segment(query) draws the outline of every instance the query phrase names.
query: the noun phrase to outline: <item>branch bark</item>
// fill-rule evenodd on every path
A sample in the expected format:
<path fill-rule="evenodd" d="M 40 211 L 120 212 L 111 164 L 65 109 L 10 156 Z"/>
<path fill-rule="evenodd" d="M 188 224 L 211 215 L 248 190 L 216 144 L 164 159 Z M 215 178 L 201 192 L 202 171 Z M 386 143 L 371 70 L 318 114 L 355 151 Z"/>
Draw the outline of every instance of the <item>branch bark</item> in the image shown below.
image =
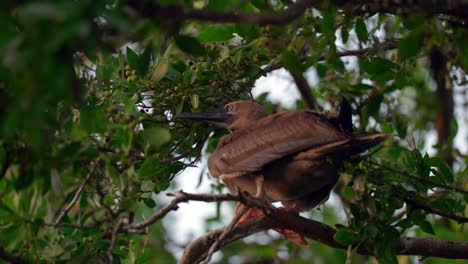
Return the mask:
<path fill-rule="evenodd" d="M 93 174 L 94 173 L 95 165 L 92 165 L 92 167 L 83 181 L 77 190 L 72 200 L 61 212 L 53 225 L 53 227 L 57 227 L 62 221 L 63 219 L 77 202 L 80 196 L 84 189 L 84 187 L 88 181 L 89 181 Z"/>
<path fill-rule="evenodd" d="M 382 51 L 398 48 L 398 40 L 392 39 L 388 39 L 383 42 L 379 43 L 374 46 L 366 48 L 355 50 L 345 50 L 337 53 L 336 57 L 357 56 L 363 56 L 373 52 Z M 278 61 L 278 62 L 272 64 L 268 66 L 263 70 L 266 72 L 270 72 L 281 68 L 284 66 L 282 61 Z M 326 60 L 326 59 L 325 55 L 323 55 L 319 58 L 319 62 L 320 61 Z M 301 61 L 305 60 L 308 57 L 302 57 Z"/>
<path fill-rule="evenodd" d="M 134 0 L 130 0 L 126 2 L 126 9 L 134 18 L 145 17 L 151 18 L 158 17 L 177 21 L 190 20 L 194 20 L 221 23 L 254 24 L 259 25 L 277 25 L 286 24 L 298 18 L 304 13 L 307 8 L 315 7 L 320 9 L 330 5 L 342 9 L 346 12 L 354 14 L 371 13 L 395 13 L 412 14 L 416 12 L 432 15 L 440 14 L 455 17 L 465 22 L 468 15 L 468 2 L 464 0 L 415 0 L 411 1 L 391 0 L 380 1 L 376 0 L 372 1 L 357 0 L 353 1 L 326 1 L 298 0 L 286 10 L 277 12 L 249 13 L 223 12 L 217 12 L 209 10 L 205 10 L 189 9 L 181 6 L 173 5 L 167 5 L 163 6 L 153 2 L 145 2 Z"/>
<path fill-rule="evenodd" d="M 336 5 L 341 7 L 346 11 L 350 10 L 351 12 L 358 9 L 355 7 L 360 7 L 357 12 L 376 13 L 392 13 L 394 14 L 401 13 L 410 15 L 416 13 L 421 13 L 432 16 L 440 14 L 442 15 L 446 15 L 458 18 L 466 22 L 468 15 L 468 1 L 464 0 L 414 0 L 410 1 L 400 0 L 373 0 L 369 1 L 365 0 L 355 0 L 353 1 L 334 1 Z"/>
<path fill-rule="evenodd" d="M 451 167 L 453 163 L 451 135 L 451 127 L 454 116 L 454 104 L 453 91 L 451 85 L 447 81 L 448 72 L 447 65 L 447 59 L 438 48 L 434 48 L 429 55 L 432 74 L 437 86 L 436 92 L 438 105 L 438 111 L 436 121 L 436 126 L 438 138 L 438 148 L 441 156 Z"/>
<path fill-rule="evenodd" d="M 197 263 L 204 260 L 208 255 L 214 243 L 218 243 L 220 248 L 234 241 L 259 232 L 274 228 L 290 229 L 302 234 L 308 238 L 319 242 L 333 248 L 347 250 L 348 246 L 340 243 L 334 239 L 335 229 L 323 223 L 302 217 L 294 213 L 278 210 L 278 211 L 267 213 L 266 216 L 253 218 L 244 223 L 233 226 L 229 226 L 212 231 L 193 241 L 187 246 L 182 257 L 179 261 L 180 264 Z M 435 257 L 457 259 L 468 259 L 468 242 L 462 242 L 442 240 L 433 238 L 420 238 L 404 237 L 395 246 L 395 253 L 401 255 L 417 255 L 429 257 Z M 200 194 L 192 194 L 178 191 L 174 194 L 168 194 L 175 197 L 171 203 L 152 216 L 146 221 L 136 224 L 122 227 L 120 232 L 128 232 L 132 233 L 147 227 L 162 218 L 169 212 L 178 208 L 178 203 L 192 201 L 214 202 L 217 201 L 236 201 L 241 202 L 248 206 L 263 209 L 265 205 L 253 197 L 239 195 L 225 194 L 218 195 Z M 363 246 L 357 246 L 357 253 L 364 255 L 372 255 L 372 252 L 367 251 Z M 232 230 L 226 232 L 226 228 L 232 228 Z"/>
<path fill-rule="evenodd" d="M 225 246 L 234 241 L 259 232 L 273 228 L 286 228 L 303 234 L 308 238 L 337 249 L 347 250 L 347 246 L 339 243 L 334 239 L 335 229 L 325 224 L 296 215 L 288 212 L 279 211 L 267 216 L 252 219 L 235 227 L 227 238 L 226 236 L 219 246 Z M 397 255 L 416 255 L 430 257 L 434 257 L 456 259 L 468 259 L 468 242 L 462 242 L 442 240 L 433 238 L 422 238 L 406 237 L 401 239 L 394 249 Z M 204 259 L 212 243 L 224 232 L 224 228 L 220 228 L 206 234 L 190 243 L 186 248 L 183 255 L 178 263 L 180 264 L 197 263 Z M 372 255 L 372 252 L 367 251 L 364 247 L 358 246 L 357 253 L 364 255 Z"/>
<path fill-rule="evenodd" d="M 278 12 L 258 13 L 246 13 L 224 12 L 217 12 L 209 10 L 204 10 L 188 9 L 180 6 L 172 5 L 163 6 L 152 2 L 146 2 L 131 0 L 126 3 L 128 9 L 133 10 L 129 13 L 136 13 L 145 17 L 153 17 L 157 16 L 167 19 L 179 21 L 186 20 L 196 20 L 220 23 L 227 23 L 250 24 L 265 25 L 286 24 L 296 19 L 302 15 L 308 7 L 312 6 L 313 0 L 298 0 L 286 10 Z"/>
<path fill-rule="evenodd" d="M 303 75 L 302 73 L 295 73 L 291 72 L 291 74 L 302 97 L 307 107 L 312 110 L 317 110 L 315 101 L 311 94 L 311 89 L 306 79 Z"/>

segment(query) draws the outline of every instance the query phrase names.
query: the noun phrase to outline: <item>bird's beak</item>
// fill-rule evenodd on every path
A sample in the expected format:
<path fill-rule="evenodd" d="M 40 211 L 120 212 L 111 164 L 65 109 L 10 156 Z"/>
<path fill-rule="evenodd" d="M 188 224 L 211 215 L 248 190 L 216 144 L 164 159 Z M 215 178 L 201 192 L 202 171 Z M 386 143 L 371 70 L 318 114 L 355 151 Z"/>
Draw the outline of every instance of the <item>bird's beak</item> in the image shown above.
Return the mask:
<path fill-rule="evenodd" d="M 211 123 L 223 126 L 227 126 L 233 121 L 234 117 L 235 116 L 229 113 L 227 113 L 224 109 L 221 109 L 217 110 L 205 112 L 185 113 L 178 114 L 177 118 L 205 122 Z"/>

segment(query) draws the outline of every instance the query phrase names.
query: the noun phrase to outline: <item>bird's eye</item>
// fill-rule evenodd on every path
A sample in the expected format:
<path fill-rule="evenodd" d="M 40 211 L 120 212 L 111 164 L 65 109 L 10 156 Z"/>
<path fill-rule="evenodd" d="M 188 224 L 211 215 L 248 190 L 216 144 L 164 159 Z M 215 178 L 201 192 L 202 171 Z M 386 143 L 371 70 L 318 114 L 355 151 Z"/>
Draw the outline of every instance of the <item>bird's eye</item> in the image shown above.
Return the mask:
<path fill-rule="evenodd" d="M 227 105 L 226 104 L 225 109 L 227 112 L 231 112 L 233 110 L 233 106 L 231 105 Z"/>

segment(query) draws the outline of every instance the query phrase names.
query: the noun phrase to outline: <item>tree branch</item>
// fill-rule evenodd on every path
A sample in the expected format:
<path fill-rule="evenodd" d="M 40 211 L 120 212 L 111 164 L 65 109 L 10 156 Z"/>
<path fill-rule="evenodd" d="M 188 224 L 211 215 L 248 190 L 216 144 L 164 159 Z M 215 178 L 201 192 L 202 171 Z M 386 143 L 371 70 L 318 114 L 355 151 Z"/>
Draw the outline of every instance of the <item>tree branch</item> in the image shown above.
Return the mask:
<path fill-rule="evenodd" d="M 383 42 L 379 43 L 374 46 L 357 50 L 345 50 L 337 53 L 336 57 L 357 56 L 363 56 L 373 52 L 384 50 L 394 49 L 398 47 L 398 40 L 392 39 L 388 39 Z M 284 66 L 282 61 L 277 62 L 270 65 L 265 68 L 264 69 L 265 72 L 270 72 L 281 68 Z M 327 59 L 325 55 L 322 55 L 319 59 L 319 61 L 322 61 Z M 305 56 L 299 59 L 303 61 L 307 59 L 307 57 Z"/>
<path fill-rule="evenodd" d="M 466 194 L 468 194 L 468 190 L 455 186 L 450 186 L 434 181 L 430 179 L 426 178 L 404 171 L 400 171 L 384 165 L 378 163 L 371 160 L 367 160 L 367 164 L 368 163 L 375 166 L 380 169 L 383 169 L 387 171 L 396 173 L 418 181 L 422 182 L 441 188 L 458 192 Z"/>
<path fill-rule="evenodd" d="M 387 13 L 398 14 L 396 13 L 411 14 L 417 12 L 432 15 L 442 14 L 458 18 L 462 21 L 466 21 L 468 14 L 468 4 L 466 0 L 416 0 L 410 1 L 392 0 L 378 1 L 380 0 L 368 1 L 360 0 L 348 1 L 298 0 L 287 9 L 283 11 L 275 12 L 251 13 L 219 12 L 208 10 L 204 10 L 190 9 L 175 5 L 167 5 L 163 6 L 153 2 L 145 2 L 134 0 L 128 0 L 126 4 L 127 13 L 136 18 L 143 17 L 153 18 L 160 17 L 171 20 L 179 21 L 186 20 L 194 20 L 218 23 L 254 24 L 259 25 L 280 25 L 289 23 L 301 16 L 307 8 L 315 7 L 319 9 L 331 5 L 352 14 L 371 13 Z"/>
<path fill-rule="evenodd" d="M 221 243 L 230 233 L 241 218 L 249 209 L 248 207 L 243 207 L 239 213 L 238 212 L 228 226 L 225 227 L 224 230 L 211 246 L 208 251 L 207 253 L 207 257 L 205 259 L 201 264 L 209 264 L 210 261 L 213 254 L 218 250 Z"/>
<path fill-rule="evenodd" d="M 452 147 L 452 143 L 450 139 L 451 135 L 452 122 L 454 118 L 454 105 L 453 90 L 447 82 L 448 71 L 447 66 L 447 59 L 439 49 L 435 48 L 430 52 L 429 56 L 432 75 L 436 83 L 437 89 L 436 89 L 438 112 L 437 111 L 436 125 L 438 140 L 437 142 L 440 155 L 451 167 L 453 164 Z"/>
<path fill-rule="evenodd" d="M 347 246 L 339 243 L 334 239 L 335 229 L 329 226 L 319 222 L 301 217 L 292 213 L 282 211 L 278 211 L 270 215 L 252 219 L 235 227 L 228 237 L 223 240 L 220 246 L 224 246 L 232 242 L 255 233 L 273 228 L 286 228 L 301 233 L 306 237 L 334 248 L 346 250 Z M 468 242 L 460 242 L 443 240 L 431 238 L 418 238 L 406 237 L 401 239 L 395 246 L 395 252 L 399 255 L 417 255 L 429 257 L 435 257 L 457 259 L 468 259 Z M 223 233 L 225 228 L 221 228 L 206 234 L 190 243 L 186 248 L 183 255 L 178 264 L 198 263 L 205 257 L 210 246 L 221 233 Z M 363 246 L 357 246 L 357 253 L 364 255 L 372 255 L 372 252 L 367 251 Z"/>
<path fill-rule="evenodd" d="M 128 223 L 128 220 L 126 219 L 120 219 L 116 226 L 114 228 L 112 232 L 111 238 L 111 242 L 106 254 L 107 254 L 108 259 L 108 263 L 112 264 L 113 262 L 113 256 L 112 252 L 115 247 L 118 237 L 119 232 L 120 234 L 121 229 L 124 225 Z"/>
<path fill-rule="evenodd" d="M 412 199 L 409 197 L 399 194 L 398 195 L 397 191 L 395 197 L 398 199 L 403 201 L 417 208 L 421 209 L 430 213 L 438 215 L 452 219 L 460 223 L 468 223 L 468 218 L 466 217 L 453 214 L 434 208 L 424 203 L 416 201 L 417 200 Z"/>
<path fill-rule="evenodd" d="M 302 97 L 307 107 L 312 110 L 317 110 L 316 107 L 315 101 L 311 94 L 311 89 L 306 79 L 303 75 L 302 73 L 295 73 L 291 72 L 291 74 Z"/>
<path fill-rule="evenodd" d="M 219 195 L 199 194 L 192 194 L 178 191 L 174 194 L 168 194 L 175 197 L 170 203 L 147 220 L 140 223 L 121 228 L 121 232 L 129 232 L 137 233 L 137 231 L 147 227 L 164 217 L 167 213 L 178 208 L 178 203 L 192 201 L 214 202 L 221 201 L 236 201 L 241 202 L 250 207 L 255 207 L 270 212 L 265 216 L 253 218 L 241 224 L 221 228 L 208 233 L 190 243 L 186 248 L 182 257 L 179 261 L 180 264 L 197 263 L 206 258 L 210 249 L 215 243 L 219 243 L 220 248 L 234 241 L 253 234 L 273 228 L 289 229 L 302 234 L 306 237 L 319 242 L 333 248 L 346 250 L 347 246 L 340 243 L 334 239 L 335 229 L 323 223 L 302 217 L 296 214 L 279 210 L 272 212 L 262 203 L 253 197 L 240 195 L 224 194 Z M 460 242 L 443 240 L 431 238 L 413 238 L 407 237 L 401 239 L 399 243 L 395 245 L 395 250 L 396 254 L 405 255 L 418 255 L 430 257 L 435 257 L 457 259 L 455 258 L 468 259 L 468 242 Z M 365 255 L 372 255 L 372 252 L 367 251 L 363 246 L 357 246 L 357 253 Z M 231 231 L 226 232 L 226 228 L 232 228 Z M 219 239 L 222 234 L 225 234 L 223 239 Z"/>
<path fill-rule="evenodd" d="M 57 227 L 62 221 L 63 219 L 77 202 L 80 196 L 83 191 L 84 187 L 86 184 L 90 179 L 93 174 L 95 167 L 93 164 L 89 172 L 82 183 L 81 184 L 75 194 L 72 200 L 61 212 L 53 225 L 53 227 Z"/>
<path fill-rule="evenodd" d="M 166 195 L 175 197 L 171 202 L 156 213 L 148 219 L 140 223 L 131 225 L 126 229 L 131 230 L 136 230 L 145 228 L 153 224 L 164 217 L 164 216 L 171 211 L 174 211 L 178 209 L 178 204 L 184 202 L 188 202 L 189 200 L 198 201 L 210 202 L 219 201 L 235 201 L 238 199 L 236 196 L 228 194 L 224 195 L 216 195 L 194 194 L 185 193 L 181 189 L 174 194 L 170 193 Z"/>
<path fill-rule="evenodd" d="M 389 13 L 396 14 L 401 13 L 410 15 L 416 13 L 421 13 L 432 16 L 440 14 L 459 18 L 463 21 L 466 21 L 468 14 L 468 2 L 465 0 L 413 0 L 409 1 L 401 0 L 370 0 L 372 1 L 364 0 L 355 0 L 353 1 L 334 1 L 335 5 L 351 13 L 356 14 L 356 12 L 375 13 Z"/>
<path fill-rule="evenodd" d="M 289 23 L 301 16 L 307 8 L 311 6 L 313 2 L 312 0 L 298 0 L 286 10 L 278 12 L 258 13 L 246 13 L 224 12 L 217 12 L 209 10 L 205 10 L 187 9 L 183 7 L 174 5 L 169 5 L 163 6 L 156 3 L 147 1 L 145 2 L 135 0 L 131 0 L 126 3 L 127 8 L 130 9 L 130 13 L 134 13 L 134 16 L 155 17 L 155 16 L 177 21 L 188 20 L 196 20 L 220 23 L 256 24 L 261 25 L 275 24 L 277 25 Z"/>

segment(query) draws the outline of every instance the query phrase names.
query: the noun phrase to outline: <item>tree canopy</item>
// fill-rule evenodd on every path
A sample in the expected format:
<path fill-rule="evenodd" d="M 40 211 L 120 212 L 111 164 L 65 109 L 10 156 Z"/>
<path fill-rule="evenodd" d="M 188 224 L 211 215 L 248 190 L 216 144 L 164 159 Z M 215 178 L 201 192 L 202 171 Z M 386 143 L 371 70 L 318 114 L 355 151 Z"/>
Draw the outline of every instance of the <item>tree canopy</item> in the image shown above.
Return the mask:
<path fill-rule="evenodd" d="M 418 255 L 424 263 L 455 263 L 454 259 L 468 259 L 467 203 L 468 199 L 467 134 L 468 4 L 461 0 L 396 1 L 228 0 L 29 1 L 2 1 L 0 16 L 0 262 L 25 263 L 77 262 L 128 263 L 207 263 L 215 251 L 220 250 L 219 263 L 371 263 L 375 258 L 381 263 L 416 263 Z M 182 256 L 176 256 L 167 235 L 178 232 L 162 225 L 161 220 L 185 202 L 204 201 L 216 206 L 233 201 L 241 201 L 252 207 L 262 207 L 249 198 L 228 194 L 222 183 L 214 180 L 211 193 L 188 193 L 180 191 L 171 194 L 169 203 L 159 203 L 156 195 L 165 195 L 169 187 L 176 188 L 174 178 L 188 167 L 205 165 L 198 160 L 214 151 L 220 138 L 228 132 L 220 128 L 175 119 L 180 112 L 206 111 L 236 100 L 257 100 L 270 113 L 285 111 L 282 106 L 269 100 L 267 92 L 253 99 L 251 91 L 259 77 L 274 75 L 277 69 L 287 69 L 301 97 L 290 110 L 336 111 L 343 97 L 351 103 L 356 133 L 384 132 L 395 134 L 392 139 L 363 156 L 347 161 L 333 193 L 339 200 L 333 207 L 328 202 L 304 216 L 280 211 L 238 225 L 215 229 L 223 215 L 218 214 L 207 220 L 208 233 L 186 245 Z M 277 227 L 292 229 L 305 235 L 311 243 L 303 248 L 275 236 L 249 240 L 242 238 Z M 201 173 L 200 181 L 210 180 Z"/>

